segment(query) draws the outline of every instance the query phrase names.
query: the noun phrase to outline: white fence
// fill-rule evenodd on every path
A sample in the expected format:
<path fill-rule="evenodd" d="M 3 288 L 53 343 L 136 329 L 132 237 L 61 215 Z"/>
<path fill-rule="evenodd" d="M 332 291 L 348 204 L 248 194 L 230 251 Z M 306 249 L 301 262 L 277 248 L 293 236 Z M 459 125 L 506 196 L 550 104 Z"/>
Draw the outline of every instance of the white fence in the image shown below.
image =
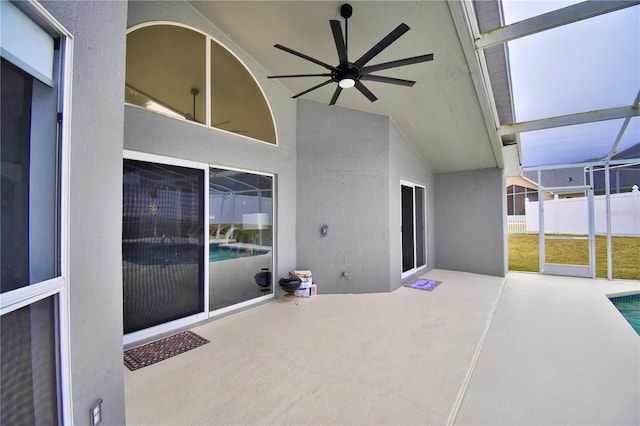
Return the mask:
<path fill-rule="evenodd" d="M 553 200 L 545 200 L 544 213 L 545 233 L 568 234 L 588 234 L 588 199 L 584 197 L 561 199 L 556 196 Z M 632 236 L 640 236 L 640 192 L 636 184 L 631 192 L 615 194 L 611 194 L 611 233 L 615 235 Z M 594 214 L 596 234 L 606 234 L 607 229 L 606 222 L 606 195 L 594 196 Z M 526 233 L 539 233 L 539 210 L 538 201 L 527 201 L 525 207 L 526 212 L 525 219 Z M 513 224 L 514 232 L 511 232 L 512 226 L 509 218 L 508 223 L 509 233 L 524 233 L 521 231 L 522 225 Z M 508 216 L 512 218 L 522 218 L 522 216 Z"/>
<path fill-rule="evenodd" d="M 507 215 L 507 228 L 509 234 L 527 234 L 527 224 L 526 215 Z"/>

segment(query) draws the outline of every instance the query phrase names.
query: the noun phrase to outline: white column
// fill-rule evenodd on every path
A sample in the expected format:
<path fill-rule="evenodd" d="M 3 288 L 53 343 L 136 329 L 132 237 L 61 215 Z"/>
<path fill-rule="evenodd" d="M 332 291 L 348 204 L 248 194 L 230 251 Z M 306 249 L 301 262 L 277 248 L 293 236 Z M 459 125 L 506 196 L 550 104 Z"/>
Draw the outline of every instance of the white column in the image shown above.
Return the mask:
<path fill-rule="evenodd" d="M 610 281 L 613 278 L 612 273 L 612 251 L 611 228 L 611 205 L 610 182 L 610 170 L 609 163 L 607 162 L 604 169 L 605 175 L 606 213 L 606 227 L 607 249 L 607 277 Z"/>
<path fill-rule="evenodd" d="M 558 194 L 554 194 L 553 200 L 554 212 L 555 212 L 554 217 L 555 221 L 554 232 L 556 235 L 560 233 L 560 213 L 559 196 Z"/>
<path fill-rule="evenodd" d="M 640 191 L 638 185 L 634 185 L 632 188 L 633 203 L 634 207 L 633 220 L 633 229 L 635 234 L 640 234 Z"/>

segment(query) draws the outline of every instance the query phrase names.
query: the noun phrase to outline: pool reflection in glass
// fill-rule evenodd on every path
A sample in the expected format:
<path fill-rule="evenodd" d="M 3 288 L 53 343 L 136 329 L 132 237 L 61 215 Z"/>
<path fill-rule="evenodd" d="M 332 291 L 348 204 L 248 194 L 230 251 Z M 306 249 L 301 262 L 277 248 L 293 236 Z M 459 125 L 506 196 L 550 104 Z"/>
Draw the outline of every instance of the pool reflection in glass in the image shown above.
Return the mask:
<path fill-rule="evenodd" d="M 209 236 L 210 240 L 209 271 L 209 294 L 210 310 L 212 311 L 256 298 L 272 292 L 272 287 L 265 289 L 256 283 L 255 275 L 265 270 L 272 271 L 272 232 L 273 228 L 272 209 L 273 177 L 247 172 L 210 168 L 209 183 Z"/>

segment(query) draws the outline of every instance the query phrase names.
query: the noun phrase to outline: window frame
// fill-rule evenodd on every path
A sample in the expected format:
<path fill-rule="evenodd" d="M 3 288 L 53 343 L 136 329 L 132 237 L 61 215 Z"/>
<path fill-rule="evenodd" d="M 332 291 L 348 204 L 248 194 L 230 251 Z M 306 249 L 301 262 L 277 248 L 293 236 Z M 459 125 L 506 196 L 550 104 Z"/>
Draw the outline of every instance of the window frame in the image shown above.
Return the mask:
<path fill-rule="evenodd" d="M 183 119 L 158 111 L 154 111 L 125 101 L 125 105 L 158 114 L 169 118 L 219 131 L 253 141 L 262 143 L 272 147 L 279 147 L 279 141 L 277 125 L 271 104 L 256 76 L 242 59 L 217 38 L 208 33 L 190 25 L 172 21 L 157 20 L 137 24 L 127 28 L 126 35 L 141 28 L 160 25 L 167 25 L 181 27 L 202 34 L 205 38 L 205 88 L 206 98 L 205 102 L 206 108 L 205 123 Z M 212 92 L 211 87 L 211 45 L 212 41 L 216 43 L 231 54 L 244 68 L 254 81 L 260 92 L 268 108 L 275 135 L 275 139 L 274 143 L 269 142 L 219 128 L 212 125 L 211 120 L 211 111 L 212 107 L 211 96 Z"/>
<path fill-rule="evenodd" d="M 54 349 L 57 365 L 58 407 L 63 424 L 73 424 L 73 412 L 71 392 L 70 343 L 69 275 L 69 189 L 70 185 L 69 172 L 69 147 L 71 139 L 71 128 L 73 59 L 74 39 L 72 34 L 61 24 L 41 5 L 35 1 L 11 2 L 32 21 L 59 42 L 54 47 L 53 80 L 56 84 L 58 123 L 56 136 L 58 157 L 52 160 L 58 162 L 58 177 L 59 203 L 56 221 L 58 225 L 57 234 L 59 242 L 58 276 L 46 280 L 5 292 L 0 294 L 0 316 L 51 297 L 57 297 L 55 314 L 58 320 L 55 338 L 57 345 Z M 28 74 L 37 79 L 36 75 L 24 70 Z"/>

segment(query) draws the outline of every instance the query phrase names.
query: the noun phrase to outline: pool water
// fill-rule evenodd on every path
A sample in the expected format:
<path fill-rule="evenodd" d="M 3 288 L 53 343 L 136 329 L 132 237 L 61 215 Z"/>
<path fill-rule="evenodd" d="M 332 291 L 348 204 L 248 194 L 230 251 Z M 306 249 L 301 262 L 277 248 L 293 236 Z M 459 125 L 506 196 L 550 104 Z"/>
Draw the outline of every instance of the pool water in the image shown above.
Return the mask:
<path fill-rule="evenodd" d="M 143 242 L 128 242 L 123 244 L 123 260 L 141 265 L 161 265 L 165 266 L 179 264 L 196 264 L 200 261 L 202 254 L 203 246 L 198 244 L 162 244 Z M 210 244 L 209 261 L 213 262 L 245 257 L 267 254 L 268 250 L 249 249 L 237 247 L 221 247 L 217 244 Z"/>
<path fill-rule="evenodd" d="M 266 250 L 249 249 L 233 247 L 221 247 L 213 245 L 210 245 L 209 257 L 209 261 L 212 262 L 237 258 L 265 254 L 269 252 Z"/>
<path fill-rule="evenodd" d="M 616 307 L 635 330 L 638 335 L 640 335 L 640 294 L 610 298 L 610 300 Z"/>

